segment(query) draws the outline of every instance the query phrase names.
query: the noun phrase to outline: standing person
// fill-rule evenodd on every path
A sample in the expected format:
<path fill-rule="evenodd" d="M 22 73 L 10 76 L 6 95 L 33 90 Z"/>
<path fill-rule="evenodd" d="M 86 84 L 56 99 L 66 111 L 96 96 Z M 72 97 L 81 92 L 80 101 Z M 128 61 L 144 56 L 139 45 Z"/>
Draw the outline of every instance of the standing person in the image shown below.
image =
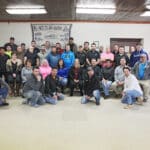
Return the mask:
<path fill-rule="evenodd" d="M 56 49 L 58 54 L 62 54 L 64 51 L 61 47 L 61 45 L 58 41 L 56 44 Z"/>
<path fill-rule="evenodd" d="M 37 54 L 34 50 L 34 47 L 30 47 L 27 51 L 24 56 L 24 65 L 26 63 L 27 59 L 33 60 L 32 61 L 32 65 L 33 67 L 38 66 L 39 66 L 40 60 L 39 62 L 39 58 Z"/>
<path fill-rule="evenodd" d="M 37 54 L 39 58 L 40 62 L 40 65 L 45 58 L 46 60 L 47 55 L 48 57 L 49 52 L 46 51 L 45 45 L 42 45 L 39 53 Z"/>
<path fill-rule="evenodd" d="M 20 45 L 18 46 L 17 47 L 17 51 L 16 52 L 17 58 L 21 60 L 23 65 L 24 62 L 24 60 L 25 50 L 24 52 Z"/>
<path fill-rule="evenodd" d="M 51 52 L 47 55 L 46 59 L 47 59 L 49 64 L 53 69 L 53 67 L 57 67 L 58 61 L 60 58 L 60 54 L 57 53 L 56 46 L 52 46 Z"/>
<path fill-rule="evenodd" d="M 105 52 L 101 53 L 100 60 L 100 66 L 105 67 L 106 65 L 106 60 L 112 60 L 110 61 L 114 62 L 114 55 L 111 51 L 110 48 L 107 47 Z"/>
<path fill-rule="evenodd" d="M 140 55 L 144 53 L 145 55 L 146 53 L 147 59 L 148 60 L 149 60 L 147 52 L 144 50 L 143 49 L 142 44 L 138 43 L 136 46 L 136 50 L 131 54 L 130 59 L 130 67 L 134 67 L 134 64 L 140 60 Z"/>
<path fill-rule="evenodd" d="M 10 37 L 10 41 L 4 45 L 5 49 L 6 49 L 7 45 L 11 46 L 12 51 L 15 52 L 17 49 L 17 45 L 15 43 L 15 38 L 14 37 Z"/>
<path fill-rule="evenodd" d="M 21 43 L 21 48 L 24 53 L 26 52 L 26 44 L 25 43 Z"/>
<path fill-rule="evenodd" d="M 49 62 L 45 59 L 44 59 L 41 64 L 39 68 L 40 73 L 42 76 L 42 77 L 44 81 L 46 77 L 50 74 L 51 74 L 51 70 L 52 70 L 48 63 Z"/>
<path fill-rule="evenodd" d="M 109 92 L 111 85 L 114 80 L 114 68 L 113 68 L 111 60 L 106 60 L 106 66 L 102 68 L 102 85 L 104 92 L 105 97 L 104 95 L 105 100 L 106 99 L 109 98 L 110 95 Z"/>
<path fill-rule="evenodd" d="M 22 68 L 21 72 L 21 76 L 23 85 L 24 87 L 24 84 L 28 81 L 31 76 L 32 72 L 32 61 L 28 59 L 25 64 L 26 65 Z"/>
<path fill-rule="evenodd" d="M 114 56 L 118 54 L 119 50 L 119 45 L 115 44 L 113 47 L 112 54 L 113 52 Z"/>
<path fill-rule="evenodd" d="M 93 69 L 92 67 L 88 67 L 87 70 L 87 75 L 84 79 L 84 95 L 81 100 L 81 104 L 85 104 L 88 103 L 91 98 L 94 97 L 96 101 L 96 105 L 100 105 L 100 87 L 99 80 L 95 74 Z"/>
<path fill-rule="evenodd" d="M 82 46 L 79 46 L 79 49 L 75 55 L 75 58 L 78 59 L 79 59 L 80 65 L 83 69 L 86 65 L 86 53 L 84 51 Z"/>
<path fill-rule="evenodd" d="M 6 101 L 7 96 L 9 92 L 9 87 L 7 83 L 3 80 L 2 79 L 1 77 L 0 79 L 0 106 L 5 106 L 9 105 Z"/>
<path fill-rule="evenodd" d="M 27 100 L 22 103 L 25 104 L 30 104 L 30 106 L 35 107 L 39 107 L 37 106 L 42 105 L 46 102 L 45 101 L 43 98 L 44 91 L 43 89 L 44 89 L 42 77 L 39 72 L 39 68 L 37 67 L 33 67 L 32 74 L 30 78 L 28 79 L 23 88 L 23 95 Z"/>
<path fill-rule="evenodd" d="M 7 76 L 6 65 L 7 61 L 9 58 L 9 56 L 5 54 L 5 50 L 4 47 L 0 47 L 0 77 L 1 79 L 4 75 L 5 79 L 6 82 Z"/>
<path fill-rule="evenodd" d="M 121 58 L 125 58 L 126 60 L 126 64 L 129 65 L 130 61 L 130 60 L 126 53 L 125 54 L 125 50 L 123 46 L 121 46 L 120 45 L 118 54 L 116 54 L 114 59 L 115 65 L 116 67 L 120 65 L 120 60 Z"/>
<path fill-rule="evenodd" d="M 139 84 L 138 81 L 135 76 L 131 74 L 131 69 L 128 67 L 124 67 L 123 70 L 125 75 L 124 90 L 123 89 L 122 103 L 124 103 L 128 105 L 123 108 L 128 109 L 132 108 L 133 103 L 136 102 L 136 98 L 138 98 L 138 100 L 141 104 L 143 100 L 143 93 Z"/>
<path fill-rule="evenodd" d="M 35 54 L 36 52 L 36 54 L 40 52 L 40 50 L 41 49 L 37 48 L 36 42 L 37 41 L 33 40 L 31 42 L 31 48 L 32 46 L 34 50 L 33 50 Z"/>
<path fill-rule="evenodd" d="M 57 68 L 52 68 L 52 70 L 51 74 L 46 77 L 45 82 L 45 92 L 46 98 L 45 98 L 47 103 L 53 104 L 57 104 L 58 100 L 64 100 L 64 96 L 63 94 L 58 92 L 59 80 L 58 76 L 57 75 Z"/>
<path fill-rule="evenodd" d="M 69 38 L 69 43 L 68 44 L 70 45 L 70 49 L 73 53 L 74 51 L 74 55 L 77 51 L 77 46 L 74 42 L 74 38 L 72 37 Z"/>
<path fill-rule="evenodd" d="M 99 52 L 96 51 L 96 45 L 97 44 L 93 43 L 91 45 L 91 50 L 87 53 L 87 57 L 86 61 L 88 65 L 91 65 L 91 62 L 92 58 L 96 59 L 96 64 L 98 65 L 100 60 L 100 56 Z"/>
<path fill-rule="evenodd" d="M 11 96 L 19 96 L 19 93 L 21 85 L 21 75 L 22 63 L 20 59 L 18 59 L 16 53 L 13 53 L 11 59 L 8 59 L 6 64 L 7 76 L 7 80 L 9 85 L 11 89 Z"/>
<path fill-rule="evenodd" d="M 5 54 L 9 56 L 10 59 L 12 55 L 12 49 L 10 45 L 7 45 L 5 48 L 6 52 L 5 50 Z"/>
<path fill-rule="evenodd" d="M 75 58 L 75 57 L 74 53 L 70 50 L 70 45 L 68 44 L 64 47 L 66 48 L 64 52 L 62 53 L 61 57 L 63 60 L 66 68 L 67 67 L 69 69 L 73 66 Z"/>
<path fill-rule="evenodd" d="M 80 91 L 80 95 L 83 96 L 83 80 L 82 76 L 83 76 L 82 72 L 82 68 L 80 68 L 80 64 L 78 59 L 77 61 L 75 61 L 73 68 L 72 66 L 69 72 L 69 77 L 68 75 L 69 80 L 70 94 L 70 96 L 73 96 L 74 89 L 75 87 L 79 87 Z"/>
<path fill-rule="evenodd" d="M 143 53 L 143 54 L 140 55 L 140 61 L 136 62 L 132 70 L 134 75 L 135 75 L 139 82 L 143 90 L 144 101 L 147 101 L 149 99 L 150 95 L 150 63 L 147 59 L 147 55 Z"/>
<path fill-rule="evenodd" d="M 45 47 L 46 53 L 50 53 L 51 51 L 51 45 L 49 41 L 45 41 L 45 45 L 44 43 Z"/>
<path fill-rule="evenodd" d="M 121 95 L 124 87 L 124 83 L 125 77 L 123 70 L 123 69 L 126 65 L 126 59 L 125 58 L 121 58 L 120 61 L 120 65 L 119 66 L 115 68 L 114 79 L 116 81 L 113 82 L 111 88 L 112 86 L 112 90 L 116 93 L 115 94 L 116 97 Z"/>
<path fill-rule="evenodd" d="M 86 40 L 84 43 L 84 48 L 83 49 L 86 54 L 90 51 L 89 44 L 88 40 L 87 42 Z"/>
<path fill-rule="evenodd" d="M 67 86 L 68 80 L 68 75 L 69 69 L 66 67 L 65 67 L 63 59 L 59 59 L 58 64 L 58 70 L 57 75 L 59 79 L 59 84 L 61 88 L 61 92 L 64 93 L 64 87 Z"/>

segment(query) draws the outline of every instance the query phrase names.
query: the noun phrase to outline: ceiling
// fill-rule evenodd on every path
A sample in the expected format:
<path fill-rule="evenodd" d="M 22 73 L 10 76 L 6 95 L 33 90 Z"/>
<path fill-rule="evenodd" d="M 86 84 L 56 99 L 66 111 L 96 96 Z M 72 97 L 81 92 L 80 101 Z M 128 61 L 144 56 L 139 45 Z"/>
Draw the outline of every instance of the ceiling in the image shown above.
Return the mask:
<path fill-rule="evenodd" d="M 0 0 L 0 21 L 48 21 L 53 20 L 80 21 L 92 21 L 113 22 L 146 22 L 150 23 L 150 17 L 141 17 L 140 14 L 146 10 L 145 3 L 150 3 L 150 0 L 146 1 L 147 0 Z M 116 13 L 113 15 L 98 15 L 80 14 L 76 14 L 76 6 L 77 2 L 79 4 L 84 4 L 88 3 L 95 4 L 95 3 L 102 4 L 114 4 L 116 7 Z M 7 6 L 14 5 L 19 5 L 33 4 L 38 5 L 43 5 L 47 8 L 48 14 L 40 15 L 10 15 L 6 13 L 5 9 Z"/>

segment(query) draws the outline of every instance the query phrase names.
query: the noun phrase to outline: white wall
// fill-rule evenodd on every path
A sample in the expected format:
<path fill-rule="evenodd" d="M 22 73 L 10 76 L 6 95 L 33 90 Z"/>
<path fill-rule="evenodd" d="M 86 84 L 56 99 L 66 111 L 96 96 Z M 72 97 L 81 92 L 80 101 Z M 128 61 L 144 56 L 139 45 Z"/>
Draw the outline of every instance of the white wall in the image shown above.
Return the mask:
<path fill-rule="evenodd" d="M 133 24 L 113 23 L 98 23 L 72 22 L 71 36 L 74 37 L 75 41 L 77 44 L 81 44 L 85 41 L 93 42 L 94 41 L 100 41 L 100 45 L 102 45 L 105 47 L 109 45 L 110 43 L 110 38 L 143 38 L 144 40 L 144 48 L 148 51 L 150 52 L 150 24 Z M 22 22 L 20 23 L 0 23 L 0 45 L 2 45 L 8 41 L 9 37 L 14 36 L 16 39 L 16 43 L 18 44 L 21 42 L 25 42 L 28 47 L 32 38 L 31 23 L 29 22 Z M 64 22 L 60 22 L 61 25 Z M 67 24 L 69 23 L 68 21 Z"/>

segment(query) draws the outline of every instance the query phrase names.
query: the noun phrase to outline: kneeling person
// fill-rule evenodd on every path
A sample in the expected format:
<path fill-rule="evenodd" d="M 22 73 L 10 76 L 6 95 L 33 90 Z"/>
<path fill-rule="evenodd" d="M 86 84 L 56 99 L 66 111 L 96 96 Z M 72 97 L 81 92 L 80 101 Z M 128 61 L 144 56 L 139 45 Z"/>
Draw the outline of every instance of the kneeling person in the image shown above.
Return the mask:
<path fill-rule="evenodd" d="M 64 95 L 63 94 L 58 92 L 59 79 L 57 75 L 57 68 L 52 68 L 52 70 L 51 75 L 48 75 L 45 80 L 45 93 L 46 97 L 45 99 L 47 103 L 56 104 L 57 104 L 58 100 L 62 100 L 64 99 Z"/>
<path fill-rule="evenodd" d="M 44 91 L 42 90 L 44 89 L 42 77 L 39 72 L 39 68 L 38 67 L 34 67 L 32 73 L 31 77 L 28 80 L 25 84 L 23 88 L 23 95 L 26 99 L 27 97 L 27 101 L 23 102 L 23 104 L 29 104 L 34 107 L 39 107 L 37 106 L 41 105 L 45 103 L 44 97 L 43 99 L 43 95 L 42 97 Z"/>
<path fill-rule="evenodd" d="M 91 98 L 92 97 L 94 97 L 96 101 L 96 105 L 100 105 L 100 85 L 98 77 L 96 76 L 92 67 L 88 67 L 87 70 L 87 77 L 85 77 L 84 86 L 84 93 L 85 91 L 83 98 L 82 96 L 81 102 L 82 104 L 86 104 Z"/>

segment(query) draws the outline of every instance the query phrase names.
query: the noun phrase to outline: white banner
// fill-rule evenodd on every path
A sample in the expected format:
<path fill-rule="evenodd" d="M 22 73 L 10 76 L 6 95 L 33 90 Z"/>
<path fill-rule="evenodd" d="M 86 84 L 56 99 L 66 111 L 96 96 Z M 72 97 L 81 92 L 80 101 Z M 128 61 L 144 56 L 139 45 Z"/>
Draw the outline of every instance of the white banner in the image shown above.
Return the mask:
<path fill-rule="evenodd" d="M 44 41 L 50 41 L 51 45 L 55 45 L 58 42 L 60 42 L 63 48 L 64 46 L 68 41 L 70 36 L 71 26 L 73 25 L 69 24 L 31 24 L 33 40 L 35 40 L 38 46 L 40 46 L 46 42 Z"/>

